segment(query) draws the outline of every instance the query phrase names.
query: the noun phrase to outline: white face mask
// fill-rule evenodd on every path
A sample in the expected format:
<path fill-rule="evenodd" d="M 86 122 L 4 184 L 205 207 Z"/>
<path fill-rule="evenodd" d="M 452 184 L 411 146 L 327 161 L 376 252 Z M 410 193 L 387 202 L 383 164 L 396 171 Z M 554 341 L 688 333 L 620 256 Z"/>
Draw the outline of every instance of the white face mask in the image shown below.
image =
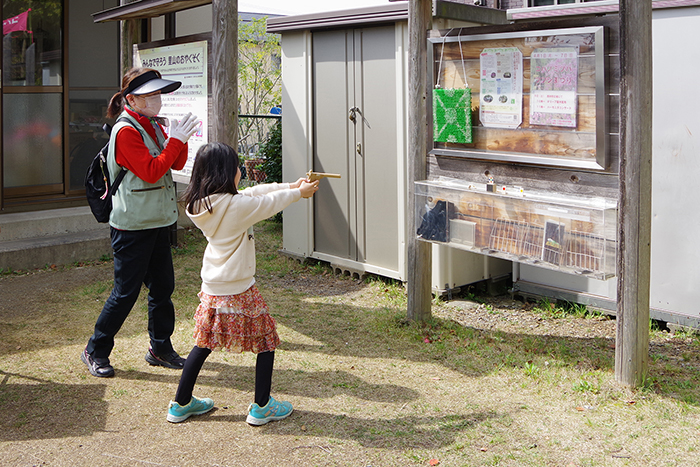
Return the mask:
<path fill-rule="evenodd" d="M 146 104 L 142 107 L 135 106 L 135 110 L 136 110 L 143 115 L 149 117 L 155 117 L 160 112 L 162 105 L 161 94 L 151 96 L 143 97 L 139 96 L 135 96 L 134 103 L 138 100 L 143 100 Z"/>

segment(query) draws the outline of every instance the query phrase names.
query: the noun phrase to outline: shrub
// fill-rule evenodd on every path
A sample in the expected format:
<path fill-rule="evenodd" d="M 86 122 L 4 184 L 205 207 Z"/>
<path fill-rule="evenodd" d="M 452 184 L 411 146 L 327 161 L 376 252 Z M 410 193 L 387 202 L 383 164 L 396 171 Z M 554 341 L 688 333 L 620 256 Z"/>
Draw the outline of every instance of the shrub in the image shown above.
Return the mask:
<path fill-rule="evenodd" d="M 264 160 L 260 167 L 267 175 L 266 182 L 282 182 L 282 127 L 280 118 L 274 125 L 270 131 L 268 139 L 261 148 L 259 154 Z"/>
<path fill-rule="evenodd" d="M 259 154 L 264 158 L 264 162 L 260 165 L 260 169 L 267 174 L 266 183 L 274 182 L 281 183 L 282 181 L 282 133 L 281 118 L 274 125 L 271 130 L 268 138 L 262 147 Z M 282 211 L 271 218 L 279 223 L 282 219 Z"/>

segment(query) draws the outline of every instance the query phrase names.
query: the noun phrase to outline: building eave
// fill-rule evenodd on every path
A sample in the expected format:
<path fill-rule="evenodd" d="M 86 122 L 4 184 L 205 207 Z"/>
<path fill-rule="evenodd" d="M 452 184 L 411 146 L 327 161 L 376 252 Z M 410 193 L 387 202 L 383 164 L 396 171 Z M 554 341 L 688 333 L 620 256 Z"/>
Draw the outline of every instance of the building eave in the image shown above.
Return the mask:
<path fill-rule="evenodd" d="M 619 0 L 601 0 L 593 2 L 569 4 L 564 5 L 520 8 L 507 10 L 507 18 L 511 21 L 539 19 L 568 16 L 617 14 L 619 10 Z M 652 0 L 652 8 L 657 9 L 700 6 L 700 0 Z"/>
<path fill-rule="evenodd" d="M 209 4 L 211 4 L 211 0 L 140 0 L 109 9 L 92 14 L 94 23 L 135 19 L 152 18 Z"/>
<path fill-rule="evenodd" d="M 389 23 L 408 20 L 408 2 L 398 1 L 385 5 L 370 7 L 282 17 L 268 20 L 268 32 L 279 33 L 297 30 L 309 30 L 333 28 L 339 28 L 353 25 Z M 437 18 L 459 20 L 482 24 L 504 24 L 507 20 L 505 11 L 444 0 L 433 0 L 433 15 Z"/>

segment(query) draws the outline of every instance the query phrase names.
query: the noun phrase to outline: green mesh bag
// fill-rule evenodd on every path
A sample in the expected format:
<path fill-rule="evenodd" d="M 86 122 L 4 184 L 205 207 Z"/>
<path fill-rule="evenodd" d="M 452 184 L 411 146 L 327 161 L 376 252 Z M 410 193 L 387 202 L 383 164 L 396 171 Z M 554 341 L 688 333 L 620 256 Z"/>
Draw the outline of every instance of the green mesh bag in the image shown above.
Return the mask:
<path fill-rule="evenodd" d="M 472 143 L 471 104 L 471 88 L 463 89 L 433 89 L 433 140 L 437 142 L 460 143 Z"/>

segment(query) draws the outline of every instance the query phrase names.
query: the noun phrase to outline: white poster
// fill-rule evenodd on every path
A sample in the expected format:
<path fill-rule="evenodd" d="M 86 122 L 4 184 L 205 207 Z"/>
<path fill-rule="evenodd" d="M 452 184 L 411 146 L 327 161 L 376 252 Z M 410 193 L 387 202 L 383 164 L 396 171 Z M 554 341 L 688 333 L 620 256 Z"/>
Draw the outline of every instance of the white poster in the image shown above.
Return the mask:
<path fill-rule="evenodd" d="M 187 163 L 181 171 L 173 171 L 173 177 L 176 182 L 189 183 L 195 156 L 199 147 L 208 142 L 207 128 L 208 124 L 207 82 L 207 41 L 196 42 L 139 50 L 135 47 L 135 55 L 134 60 L 135 66 L 153 68 L 159 71 L 164 78 L 182 82 L 181 86 L 177 91 L 162 95 L 163 106 L 160 115 L 172 119 L 180 120 L 184 115 L 190 112 L 197 116 L 201 121 L 199 129 L 188 141 L 189 150 Z"/>
<path fill-rule="evenodd" d="M 577 124 L 577 96 L 578 74 L 578 47 L 554 47 L 552 48 L 539 48 L 534 50 L 531 56 L 531 85 L 530 108 L 530 124 L 537 125 L 558 126 L 576 128 Z"/>
<path fill-rule="evenodd" d="M 481 86 L 480 93 L 480 120 L 483 127 L 504 128 L 517 128 L 522 123 L 523 57 L 519 49 L 514 47 L 508 48 L 489 48 L 483 49 L 480 55 Z"/>

